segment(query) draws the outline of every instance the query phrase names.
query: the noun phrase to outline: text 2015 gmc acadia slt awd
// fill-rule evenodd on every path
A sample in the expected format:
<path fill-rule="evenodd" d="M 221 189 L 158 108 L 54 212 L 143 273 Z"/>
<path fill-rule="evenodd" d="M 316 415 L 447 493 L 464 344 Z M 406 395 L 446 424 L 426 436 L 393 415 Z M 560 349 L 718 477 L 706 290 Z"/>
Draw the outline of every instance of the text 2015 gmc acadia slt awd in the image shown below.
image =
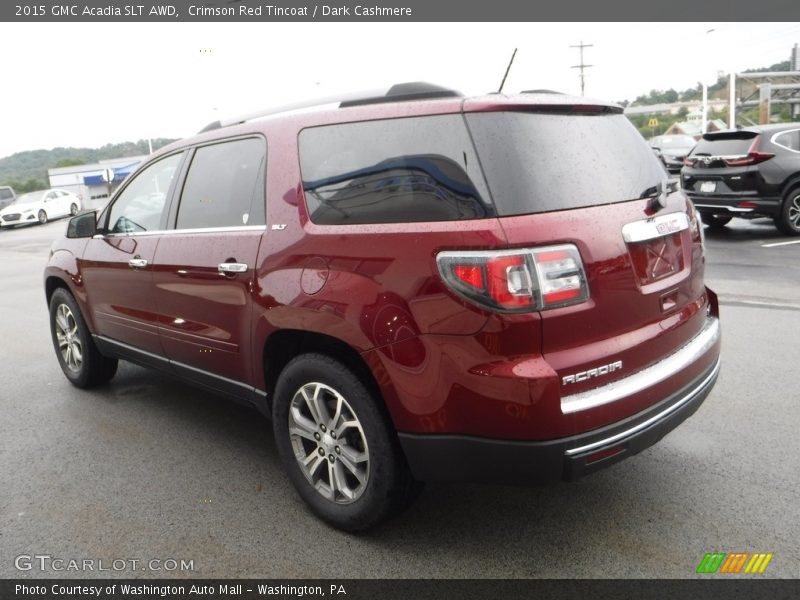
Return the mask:
<path fill-rule="evenodd" d="M 377 524 L 407 504 L 425 480 L 540 481 L 573 480 L 643 450 L 690 416 L 710 392 L 719 372 L 720 332 L 716 295 L 705 287 L 702 227 L 691 202 L 667 183 L 664 169 L 618 106 L 552 93 L 469 98 L 430 84 L 401 84 L 380 95 L 214 123 L 199 134 L 158 151 L 122 185 L 103 211 L 73 217 L 65 237 L 54 244 L 44 277 L 55 352 L 67 379 L 82 388 L 110 381 L 120 358 L 164 370 L 211 390 L 249 402 L 271 417 L 278 450 L 293 484 L 316 515 L 345 530 L 359 530 Z"/>

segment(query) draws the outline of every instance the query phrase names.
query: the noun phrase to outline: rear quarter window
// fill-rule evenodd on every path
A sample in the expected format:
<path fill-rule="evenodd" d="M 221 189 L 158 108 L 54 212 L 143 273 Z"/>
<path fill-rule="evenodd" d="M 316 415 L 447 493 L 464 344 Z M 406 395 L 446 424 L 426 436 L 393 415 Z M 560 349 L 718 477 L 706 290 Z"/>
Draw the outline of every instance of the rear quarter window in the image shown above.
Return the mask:
<path fill-rule="evenodd" d="M 772 143 L 795 152 L 800 152 L 800 130 L 795 130 L 791 131 L 788 131 L 777 134 L 771 138 Z"/>
<path fill-rule="evenodd" d="M 484 218 L 494 215 L 476 155 L 461 115 L 445 115 L 350 123 L 308 128 L 300 133 L 299 141 L 301 169 L 306 202 L 310 217 L 313 223 L 331 225 L 467 220 Z"/>

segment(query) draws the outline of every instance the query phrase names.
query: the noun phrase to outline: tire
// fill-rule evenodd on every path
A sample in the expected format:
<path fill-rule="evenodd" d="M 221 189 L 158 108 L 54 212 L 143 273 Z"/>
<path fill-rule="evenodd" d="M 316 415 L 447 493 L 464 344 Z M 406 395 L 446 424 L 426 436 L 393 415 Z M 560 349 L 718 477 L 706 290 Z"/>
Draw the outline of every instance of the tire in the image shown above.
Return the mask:
<path fill-rule="evenodd" d="M 77 204 L 73 203 L 72 203 L 70 207 L 70 213 L 69 211 L 70 216 L 75 216 L 78 212 L 78 208 Z"/>
<path fill-rule="evenodd" d="M 357 375 L 342 363 L 324 354 L 302 354 L 289 362 L 278 378 L 273 402 L 273 427 L 278 451 L 289 478 L 302 498 L 316 515 L 333 526 L 348 531 L 361 531 L 379 524 L 405 508 L 421 488 L 412 478 L 394 431 L 382 409 L 381 400 Z"/>
<path fill-rule="evenodd" d="M 701 217 L 703 223 L 713 229 L 720 229 L 724 227 L 731 221 L 732 217 L 728 216 L 718 216 L 711 214 L 702 214 Z"/>
<path fill-rule="evenodd" d="M 775 219 L 775 224 L 778 230 L 787 235 L 796 236 L 800 235 L 800 188 L 790 191 L 784 200 L 781 209 L 781 213 Z"/>
<path fill-rule="evenodd" d="M 80 388 L 90 388 L 107 382 L 115 375 L 118 365 L 117 359 L 105 357 L 98 351 L 74 298 L 65 288 L 57 288 L 52 296 L 50 303 L 50 322 L 51 336 L 59 363 L 64 374 L 73 385 Z"/>
<path fill-rule="evenodd" d="M 42 225 L 47 223 L 48 219 L 47 213 L 43 210 L 39 209 L 41 210 L 38 213 L 38 220 L 39 224 L 43 224 Z"/>

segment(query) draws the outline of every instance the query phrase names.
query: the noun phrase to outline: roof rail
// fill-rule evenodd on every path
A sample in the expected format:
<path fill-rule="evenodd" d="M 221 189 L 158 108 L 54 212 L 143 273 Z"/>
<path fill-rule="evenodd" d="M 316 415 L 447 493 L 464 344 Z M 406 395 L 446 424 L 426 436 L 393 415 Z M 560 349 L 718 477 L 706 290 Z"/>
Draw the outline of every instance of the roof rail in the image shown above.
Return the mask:
<path fill-rule="evenodd" d="M 376 90 L 320 99 L 319 98 L 303 102 L 275 107 L 209 123 L 199 133 L 205 132 L 242 123 L 259 118 L 302 109 L 322 106 L 330 104 L 337 104 L 341 108 L 383 103 L 411 101 L 463 96 L 460 92 L 433 84 L 422 82 L 397 83 L 387 90 Z"/>
<path fill-rule="evenodd" d="M 524 90 L 520 93 L 525 94 L 551 94 L 564 95 L 564 93 L 562 92 L 546 89 L 535 89 L 533 90 Z"/>

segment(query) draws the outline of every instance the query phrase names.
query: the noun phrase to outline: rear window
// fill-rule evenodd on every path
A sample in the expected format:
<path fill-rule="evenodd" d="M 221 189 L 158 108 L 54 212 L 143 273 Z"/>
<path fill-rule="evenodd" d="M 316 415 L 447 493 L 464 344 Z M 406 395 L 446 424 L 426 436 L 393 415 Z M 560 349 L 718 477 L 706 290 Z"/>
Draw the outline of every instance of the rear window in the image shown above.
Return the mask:
<path fill-rule="evenodd" d="M 553 211 L 613 203 L 638 198 L 648 194 L 666 177 L 664 170 L 645 141 L 624 115 L 592 115 L 515 112 L 469 113 L 466 118 L 482 163 L 498 214 L 504 216 Z"/>
<path fill-rule="evenodd" d="M 461 115 L 444 115 L 340 124 L 306 129 L 300 133 L 299 142 L 301 169 L 306 202 L 311 220 L 316 223 L 330 225 L 466 220 L 483 218 L 494 215 L 480 170 L 479 163 Z"/>
<path fill-rule="evenodd" d="M 698 142 L 691 155 L 696 156 L 746 156 L 756 134 L 755 132 L 740 132 L 720 134 L 715 135 L 709 134 L 704 135 Z"/>

